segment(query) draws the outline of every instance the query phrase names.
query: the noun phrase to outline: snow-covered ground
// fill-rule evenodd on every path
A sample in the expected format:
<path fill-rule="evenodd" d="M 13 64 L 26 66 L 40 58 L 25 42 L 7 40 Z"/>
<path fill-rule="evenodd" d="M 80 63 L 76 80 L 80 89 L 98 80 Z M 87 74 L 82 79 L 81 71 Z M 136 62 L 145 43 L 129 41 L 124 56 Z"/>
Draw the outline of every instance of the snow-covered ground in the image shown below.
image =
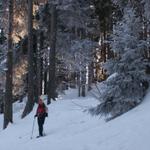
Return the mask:
<path fill-rule="evenodd" d="M 83 110 L 89 107 L 94 106 L 99 102 L 93 98 L 89 96 L 85 98 L 79 98 L 75 96 L 76 94 L 74 90 L 72 90 L 67 92 L 64 96 L 60 97 L 57 101 L 52 103 L 49 107 L 49 115 L 45 122 L 44 129 L 46 136 L 37 139 L 36 137 L 38 134 L 37 122 L 36 121 L 33 137 L 34 138 L 30 140 L 32 127 L 35 111 L 37 106 L 35 106 L 34 111 L 28 116 L 24 119 L 20 119 L 22 109 L 24 105 L 19 103 L 14 106 L 17 109 L 14 114 L 14 123 L 10 125 L 6 130 L 0 130 L 0 150 L 150 150 L 150 93 L 146 95 L 144 102 L 139 106 L 125 114 L 109 122 L 105 122 L 104 119 L 105 118 L 93 117 Z M 0 115 L 0 126 L 2 127 L 3 118 Z"/>

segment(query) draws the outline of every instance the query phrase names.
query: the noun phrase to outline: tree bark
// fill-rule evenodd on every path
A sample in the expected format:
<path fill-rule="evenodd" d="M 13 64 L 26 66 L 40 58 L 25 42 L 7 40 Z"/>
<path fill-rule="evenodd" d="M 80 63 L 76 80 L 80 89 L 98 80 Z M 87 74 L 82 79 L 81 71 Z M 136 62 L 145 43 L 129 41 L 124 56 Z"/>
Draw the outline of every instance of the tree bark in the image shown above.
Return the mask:
<path fill-rule="evenodd" d="M 35 102 L 38 102 L 39 95 L 38 94 L 38 81 L 39 83 L 38 76 L 38 71 L 39 67 L 38 69 L 39 65 L 38 67 L 39 59 L 40 56 L 37 55 L 39 55 L 38 52 L 39 54 L 38 49 L 38 43 L 37 45 L 38 41 L 38 37 L 37 39 L 38 35 L 38 33 L 36 32 L 37 33 L 33 33 L 33 40 L 32 38 L 33 42 L 33 70 L 34 68 L 33 72 L 34 78 L 33 77 L 34 82 L 33 80 L 34 86 L 33 90 L 34 88 L 34 95 L 33 93 Z"/>
<path fill-rule="evenodd" d="M 81 95 L 81 78 L 80 80 L 81 72 L 79 70 L 77 74 L 77 79 L 78 91 L 78 97 L 82 96 Z"/>
<path fill-rule="evenodd" d="M 94 79 L 94 73 L 93 66 L 93 62 L 89 64 L 88 69 L 88 90 L 89 92 L 92 88 L 92 84 Z"/>
<path fill-rule="evenodd" d="M 48 90 L 48 78 L 47 80 L 48 76 L 48 70 L 46 65 L 43 73 L 44 87 L 44 94 L 45 94 L 49 93 L 47 92 Z"/>
<path fill-rule="evenodd" d="M 14 2 L 13 0 L 9 0 L 9 16 L 8 33 L 8 46 L 7 59 L 7 63 L 6 80 L 6 85 L 5 89 L 6 88 L 5 94 L 4 111 L 4 123 L 3 128 L 5 129 L 9 123 L 10 122 L 12 123 L 13 122 L 12 107 L 12 102 L 13 104 L 12 99 L 13 99 L 12 96 L 12 89 L 13 85 L 12 82 L 13 66 L 13 46 L 12 41 L 13 25 L 13 10 Z"/>
<path fill-rule="evenodd" d="M 32 18 L 33 10 L 33 2 L 34 1 L 30 0 L 28 2 L 28 100 L 22 115 L 22 119 L 23 118 L 32 111 L 34 104 L 35 100 L 34 102 L 34 85 L 33 80 L 34 82 L 33 63 L 34 63 L 33 60 L 33 22 Z"/>
<path fill-rule="evenodd" d="M 85 97 L 86 95 L 86 70 L 82 70 L 84 71 L 81 71 L 81 80 L 82 90 L 82 94 L 81 92 L 82 97 Z"/>
<path fill-rule="evenodd" d="M 55 84 L 56 76 L 55 78 L 56 74 L 56 41 L 57 25 L 57 13 L 56 6 L 53 5 L 52 7 L 51 16 L 51 28 L 50 43 L 49 64 L 49 76 L 48 91 L 48 99 L 47 104 L 50 104 L 51 103 L 51 99 L 55 100 L 56 96 L 56 82 Z"/>
<path fill-rule="evenodd" d="M 37 81 L 38 85 L 37 83 L 38 91 L 38 95 L 39 97 L 42 93 L 42 76 L 43 76 L 42 72 L 43 68 L 42 69 L 43 64 L 42 66 L 43 60 L 41 57 L 42 50 L 43 46 L 43 35 L 42 31 L 40 31 L 38 37 L 40 38 L 38 38 L 37 53 Z"/>

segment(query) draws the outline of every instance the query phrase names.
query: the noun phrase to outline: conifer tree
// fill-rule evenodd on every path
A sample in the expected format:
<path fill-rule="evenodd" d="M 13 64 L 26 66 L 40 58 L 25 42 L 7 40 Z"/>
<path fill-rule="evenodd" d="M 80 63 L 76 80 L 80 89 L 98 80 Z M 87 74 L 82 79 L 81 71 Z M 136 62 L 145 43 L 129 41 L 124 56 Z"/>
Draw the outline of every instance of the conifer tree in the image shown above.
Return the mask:
<path fill-rule="evenodd" d="M 25 108 L 22 115 L 22 119 L 24 117 L 32 111 L 34 104 L 35 101 L 34 96 L 34 76 L 33 69 L 34 71 L 33 64 L 33 19 L 32 21 L 33 17 L 32 19 L 33 15 L 33 2 L 34 1 L 30 0 L 28 2 L 28 100 Z"/>
<path fill-rule="evenodd" d="M 141 39 L 142 25 L 140 18 L 136 14 L 133 8 L 128 4 L 124 9 L 123 16 L 122 20 L 114 27 L 112 37 L 110 44 L 112 49 L 117 55 L 115 58 L 108 61 L 104 64 L 105 69 L 106 69 L 108 74 L 113 76 L 107 79 L 104 83 L 107 86 L 101 96 L 102 104 L 98 105 L 96 109 L 92 109 L 92 112 L 97 113 L 95 114 L 111 115 L 111 117 L 115 117 L 129 110 L 139 104 L 142 100 L 145 94 L 148 87 L 148 83 L 149 77 L 146 73 L 146 66 L 149 65 L 148 59 L 145 56 L 146 41 Z"/>

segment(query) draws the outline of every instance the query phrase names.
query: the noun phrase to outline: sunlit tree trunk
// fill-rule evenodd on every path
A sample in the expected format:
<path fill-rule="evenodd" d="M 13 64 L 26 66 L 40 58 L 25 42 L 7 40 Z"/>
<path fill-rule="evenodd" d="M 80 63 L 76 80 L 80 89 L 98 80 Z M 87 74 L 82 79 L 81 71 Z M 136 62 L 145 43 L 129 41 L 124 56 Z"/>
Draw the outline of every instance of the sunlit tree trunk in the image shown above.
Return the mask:
<path fill-rule="evenodd" d="M 34 64 L 33 59 L 33 22 L 32 18 L 33 10 L 33 2 L 34 1 L 30 0 L 28 2 L 28 100 L 25 108 L 22 115 L 22 119 L 24 117 L 32 111 L 34 104 L 35 100 L 34 102 L 34 83 L 33 83 L 34 81 L 33 62 Z"/>

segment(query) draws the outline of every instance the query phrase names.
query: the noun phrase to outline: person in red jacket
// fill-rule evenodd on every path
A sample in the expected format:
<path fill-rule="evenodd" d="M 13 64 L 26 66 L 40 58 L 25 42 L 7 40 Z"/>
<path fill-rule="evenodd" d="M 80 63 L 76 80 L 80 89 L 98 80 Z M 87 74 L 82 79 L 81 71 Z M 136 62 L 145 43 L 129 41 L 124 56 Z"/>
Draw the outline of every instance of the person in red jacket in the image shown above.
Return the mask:
<path fill-rule="evenodd" d="M 49 116 L 48 115 L 47 111 L 47 107 L 46 106 L 42 100 L 43 99 L 39 99 L 38 103 L 38 107 L 36 112 L 35 117 L 37 117 L 38 124 L 39 130 L 39 136 L 37 137 L 43 136 L 43 126 L 45 121 L 45 117 Z"/>

